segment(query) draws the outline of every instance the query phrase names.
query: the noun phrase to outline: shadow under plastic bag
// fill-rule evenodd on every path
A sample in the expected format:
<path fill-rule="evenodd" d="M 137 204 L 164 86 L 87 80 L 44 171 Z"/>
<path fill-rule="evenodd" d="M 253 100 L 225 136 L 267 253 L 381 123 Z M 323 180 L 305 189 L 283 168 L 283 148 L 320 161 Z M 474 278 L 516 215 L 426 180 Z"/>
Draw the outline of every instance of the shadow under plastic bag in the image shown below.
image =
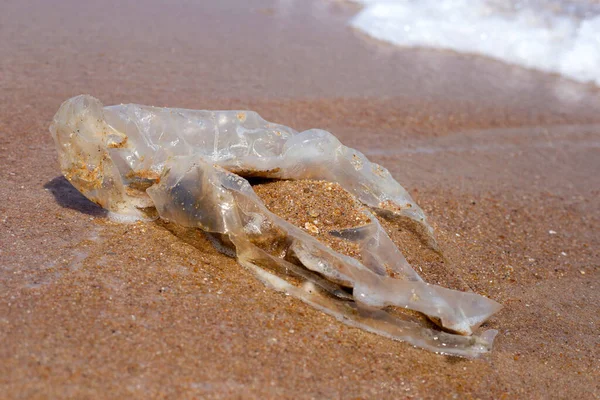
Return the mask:
<path fill-rule="evenodd" d="M 58 176 L 47 182 L 44 186 L 54 197 L 56 201 L 61 207 L 75 210 L 82 213 L 96 217 L 102 217 L 107 215 L 107 211 L 91 201 L 84 196 L 63 176 Z"/>

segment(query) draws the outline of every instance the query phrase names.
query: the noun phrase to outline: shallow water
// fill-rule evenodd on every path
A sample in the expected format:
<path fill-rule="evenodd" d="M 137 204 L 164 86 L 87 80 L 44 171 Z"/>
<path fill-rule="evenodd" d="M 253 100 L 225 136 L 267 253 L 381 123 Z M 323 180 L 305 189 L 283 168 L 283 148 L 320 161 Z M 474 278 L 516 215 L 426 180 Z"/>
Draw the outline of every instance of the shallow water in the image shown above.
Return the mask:
<path fill-rule="evenodd" d="M 379 155 L 383 156 L 413 154 L 432 154 L 448 152 L 453 153 L 484 153 L 489 152 L 496 153 L 529 151 L 539 149 L 546 149 L 559 153 L 565 150 L 576 150 L 591 149 L 600 147 L 600 125 L 560 125 L 558 126 L 539 126 L 523 128 L 500 128 L 485 130 L 469 130 L 456 133 L 452 136 L 411 142 L 404 142 L 402 147 L 395 148 L 388 146 L 380 149 L 372 148 L 366 152 L 370 155 Z"/>

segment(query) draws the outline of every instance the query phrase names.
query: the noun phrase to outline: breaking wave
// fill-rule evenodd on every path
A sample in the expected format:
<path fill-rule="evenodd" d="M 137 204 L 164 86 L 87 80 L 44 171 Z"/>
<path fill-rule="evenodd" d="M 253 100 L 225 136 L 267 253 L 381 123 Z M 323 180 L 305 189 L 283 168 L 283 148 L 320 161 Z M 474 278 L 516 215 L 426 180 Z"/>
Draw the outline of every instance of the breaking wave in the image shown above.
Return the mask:
<path fill-rule="evenodd" d="M 593 82 L 600 86 L 600 4 L 594 4 L 583 1 L 553 1 L 547 0 L 513 1 L 491 0 L 353 0 L 364 5 L 363 9 L 351 22 L 352 26 L 377 39 L 405 47 L 422 47 L 448 49 L 464 53 L 479 54 L 509 63 L 546 72 L 558 73 L 581 82 Z"/>

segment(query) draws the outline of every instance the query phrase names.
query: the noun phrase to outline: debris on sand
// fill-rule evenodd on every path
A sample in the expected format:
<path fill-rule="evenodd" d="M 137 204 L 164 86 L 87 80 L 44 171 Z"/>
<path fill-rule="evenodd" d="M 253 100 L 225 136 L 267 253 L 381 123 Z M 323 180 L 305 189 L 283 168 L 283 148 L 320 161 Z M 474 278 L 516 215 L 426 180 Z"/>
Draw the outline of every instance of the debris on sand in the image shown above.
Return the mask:
<path fill-rule="evenodd" d="M 406 220 L 424 244 L 437 251 L 437 245 L 423 212 L 404 189 L 385 168 L 371 162 L 361 153 L 343 145 L 330 132 L 314 129 L 302 132 L 263 120 L 257 113 L 248 111 L 199 111 L 150 107 L 132 104 L 103 107 L 97 99 L 83 94 L 66 101 L 56 114 L 50 129 L 56 144 L 63 174 L 83 194 L 115 215 L 124 218 L 144 218 L 157 213 L 160 218 L 183 226 L 208 232 L 236 254 L 238 261 L 268 286 L 290 294 L 350 325 L 437 352 L 474 358 L 490 352 L 496 331 L 490 330 L 477 335 L 474 330 L 502 307 L 498 303 L 474 293 L 457 291 L 426 283 L 413 269 L 382 227 L 377 217 Z M 336 185 L 362 206 L 352 226 L 335 228 L 335 215 L 325 215 L 317 209 L 308 209 L 298 227 L 268 209 L 246 178 L 304 181 L 325 181 Z M 420 312 L 445 330 L 431 329 L 395 313 L 393 307 Z M 357 256 L 340 251 L 339 242 L 347 242 Z M 333 236 L 331 244 L 318 236 Z"/>

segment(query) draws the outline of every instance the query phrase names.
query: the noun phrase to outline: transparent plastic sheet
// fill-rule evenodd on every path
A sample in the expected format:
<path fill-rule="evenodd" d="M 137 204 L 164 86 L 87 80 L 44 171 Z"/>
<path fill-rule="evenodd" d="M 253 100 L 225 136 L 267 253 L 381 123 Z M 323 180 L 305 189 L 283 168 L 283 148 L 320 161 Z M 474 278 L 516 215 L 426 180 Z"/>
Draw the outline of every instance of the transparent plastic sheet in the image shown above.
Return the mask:
<path fill-rule="evenodd" d="M 418 226 L 425 242 L 436 249 L 431 229 L 422 211 L 384 168 L 370 162 L 360 153 L 343 145 L 329 132 L 314 130 L 298 133 L 289 128 L 264 121 L 255 112 L 237 111 L 198 111 L 127 105 L 103 107 L 99 101 L 89 96 L 78 96 L 65 102 L 57 113 L 51 128 L 58 150 L 62 171 L 79 191 L 114 214 L 138 218 L 144 218 L 143 208 L 155 207 L 160 217 L 186 227 L 197 228 L 226 237 L 233 246 L 240 264 L 251 270 L 266 284 L 295 296 L 348 324 L 438 352 L 468 357 L 479 357 L 491 349 L 495 331 L 470 336 L 479 325 L 501 308 L 496 302 L 473 293 L 456 291 L 425 283 L 411 267 L 371 212 L 364 210 L 370 221 L 369 225 L 332 233 L 359 245 L 362 262 L 334 251 L 305 232 L 267 210 L 244 176 L 286 179 L 316 179 L 337 182 L 361 202 L 385 217 L 408 219 Z M 446 329 L 462 335 L 432 330 L 389 313 L 386 306 L 394 306 L 421 312 Z M 387 268 L 396 273 L 391 277 Z"/>

